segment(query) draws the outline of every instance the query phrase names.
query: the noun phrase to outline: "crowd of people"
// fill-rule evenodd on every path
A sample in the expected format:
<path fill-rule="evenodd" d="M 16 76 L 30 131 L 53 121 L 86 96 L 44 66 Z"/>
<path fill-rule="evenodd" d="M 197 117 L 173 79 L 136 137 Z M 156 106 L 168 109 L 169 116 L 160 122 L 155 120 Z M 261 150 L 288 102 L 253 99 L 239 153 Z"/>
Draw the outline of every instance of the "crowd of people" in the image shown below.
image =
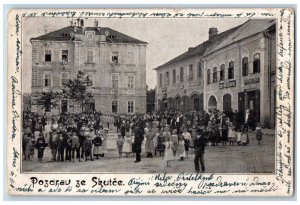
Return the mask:
<path fill-rule="evenodd" d="M 52 160 L 59 162 L 67 161 L 72 162 L 86 160 L 84 161 L 105 158 L 107 151 L 107 133 L 112 132 L 118 135 L 116 142 L 117 151 L 119 157 L 129 157 L 131 153 L 135 153 L 136 163 L 141 162 L 141 152 L 147 158 L 152 158 L 156 156 L 161 157 L 165 160 L 167 166 L 171 166 L 171 162 L 176 159 L 182 161 L 188 158 L 188 154 L 194 151 L 194 156 L 195 170 L 200 171 L 199 161 L 201 166 L 201 171 L 204 172 L 205 168 L 203 156 L 205 148 L 208 144 L 212 146 L 219 146 L 220 142 L 224 146 L 236 144 L 246 146 L 249 142 L 248 129 L 256 129 L 256 138 L 259 145 L 262 138 L 262 133 L 259 123 L 252 124 L 251 117 L 244 118 L 240 113 L 229 111 L 222 113 L 216 109 L 208 112 L 200 111 L 191 111 L 184 113 L 176 111 L 167 111 L 150 114 L 136 114 L 132 115 L 116 114 L 103 114 L 99 112 L 82 114 L 62 113 L 57 116 L 52 115 L 50 116 L 44 115 L 40 116 L 35 113 L 24 113 L 23 118 L 23 146 L 24 160 L 31 160 L 36 149 L 39 162 L 43 162 L 43 158 L 45 150 L 51 151 Z"/>

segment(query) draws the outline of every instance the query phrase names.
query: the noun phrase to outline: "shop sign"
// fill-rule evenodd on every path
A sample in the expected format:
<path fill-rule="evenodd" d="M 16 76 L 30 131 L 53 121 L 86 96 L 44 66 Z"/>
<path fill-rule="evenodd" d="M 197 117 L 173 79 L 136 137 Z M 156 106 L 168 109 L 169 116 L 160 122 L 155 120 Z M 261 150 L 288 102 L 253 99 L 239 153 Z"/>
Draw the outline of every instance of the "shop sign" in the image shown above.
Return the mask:
<path fill-rule="evenodd" d="M 231 87 L 235 87 L 236 85 L 236 81 L 235 80 L 233 81 L 227 81 L 220 83 L 219 84 L 219 89 L 227 88 Z"/>
<path fill-rule="evenodd" d="M 259 77 L 255 77 L 257 78 L 248 79 L 247 78 L 244 82 L 245 85 L 255 84 L 260 82 L 260 78 Z"/>

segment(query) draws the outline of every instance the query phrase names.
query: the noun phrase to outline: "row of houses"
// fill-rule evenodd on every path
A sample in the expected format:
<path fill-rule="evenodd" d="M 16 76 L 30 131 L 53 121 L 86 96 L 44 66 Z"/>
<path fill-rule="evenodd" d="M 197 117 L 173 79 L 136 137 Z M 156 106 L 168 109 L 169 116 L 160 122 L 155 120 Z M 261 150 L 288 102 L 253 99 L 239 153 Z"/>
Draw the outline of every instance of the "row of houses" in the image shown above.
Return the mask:
<path fill-rule="evenodd" d="M 245 113 L 247 109 L 252 110 L 257 120 L 265 127 L 275 127 L 276 81 L 276 21 L 271 19 L 252 19 L 240 25 L 218 34 L 218 28 L 209 28 L 209 39 L 195 47 L 191 47 L 186 52 L 159 66 L 154 69 L 157 73 L 156 108 L 157 111 L 170 110 L 177 110 L 185 112 L 191 110 L 203 110 L 207 111 L 216 109 L 222 111 L 230 110 Z"/>

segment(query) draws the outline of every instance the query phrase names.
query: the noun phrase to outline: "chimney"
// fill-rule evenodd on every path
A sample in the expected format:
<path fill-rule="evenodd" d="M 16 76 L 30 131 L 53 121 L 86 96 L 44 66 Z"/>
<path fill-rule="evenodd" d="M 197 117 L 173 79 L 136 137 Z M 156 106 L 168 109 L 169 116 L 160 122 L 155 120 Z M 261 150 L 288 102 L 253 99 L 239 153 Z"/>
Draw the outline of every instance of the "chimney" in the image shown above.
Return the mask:
<path fill-rule="evenodd" d="M 218 29 L 214 27 L 210 28 L 209 29 L 209 39 L 212 39 L 210 38 L 218 34 Z"/>
<path fill-rule="evenodd" d="M 84 20 L 82 18 L 80 21 L 80 27 L 84 27 Z"/>
<path fill-rule="evenodd" d="M 94 22 L 94 26 L 95 28 L 98 27 L 98 22 L 95 18 Z"/>

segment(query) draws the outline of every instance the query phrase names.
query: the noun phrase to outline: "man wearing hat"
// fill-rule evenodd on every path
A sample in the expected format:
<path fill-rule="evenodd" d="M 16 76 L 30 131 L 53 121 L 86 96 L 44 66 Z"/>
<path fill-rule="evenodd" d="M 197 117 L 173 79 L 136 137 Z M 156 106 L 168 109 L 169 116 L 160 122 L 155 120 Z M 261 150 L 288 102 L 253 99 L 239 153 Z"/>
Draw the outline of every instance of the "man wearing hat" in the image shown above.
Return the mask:
<path fill-rule="evenodd" d="M 204 133 L 203 127 L 200 127 L 196 132 L 196 136 L 194 139 L 195 159 L 194 157 L 195 171 L 198 172 L 200 171 L 199 164 L 199 160 L 200 162 L 202 172 L 205 172 L 204 158 L 204 154 L 206 145 L 208 139 L 205 135 L 205 131 Z"/>

